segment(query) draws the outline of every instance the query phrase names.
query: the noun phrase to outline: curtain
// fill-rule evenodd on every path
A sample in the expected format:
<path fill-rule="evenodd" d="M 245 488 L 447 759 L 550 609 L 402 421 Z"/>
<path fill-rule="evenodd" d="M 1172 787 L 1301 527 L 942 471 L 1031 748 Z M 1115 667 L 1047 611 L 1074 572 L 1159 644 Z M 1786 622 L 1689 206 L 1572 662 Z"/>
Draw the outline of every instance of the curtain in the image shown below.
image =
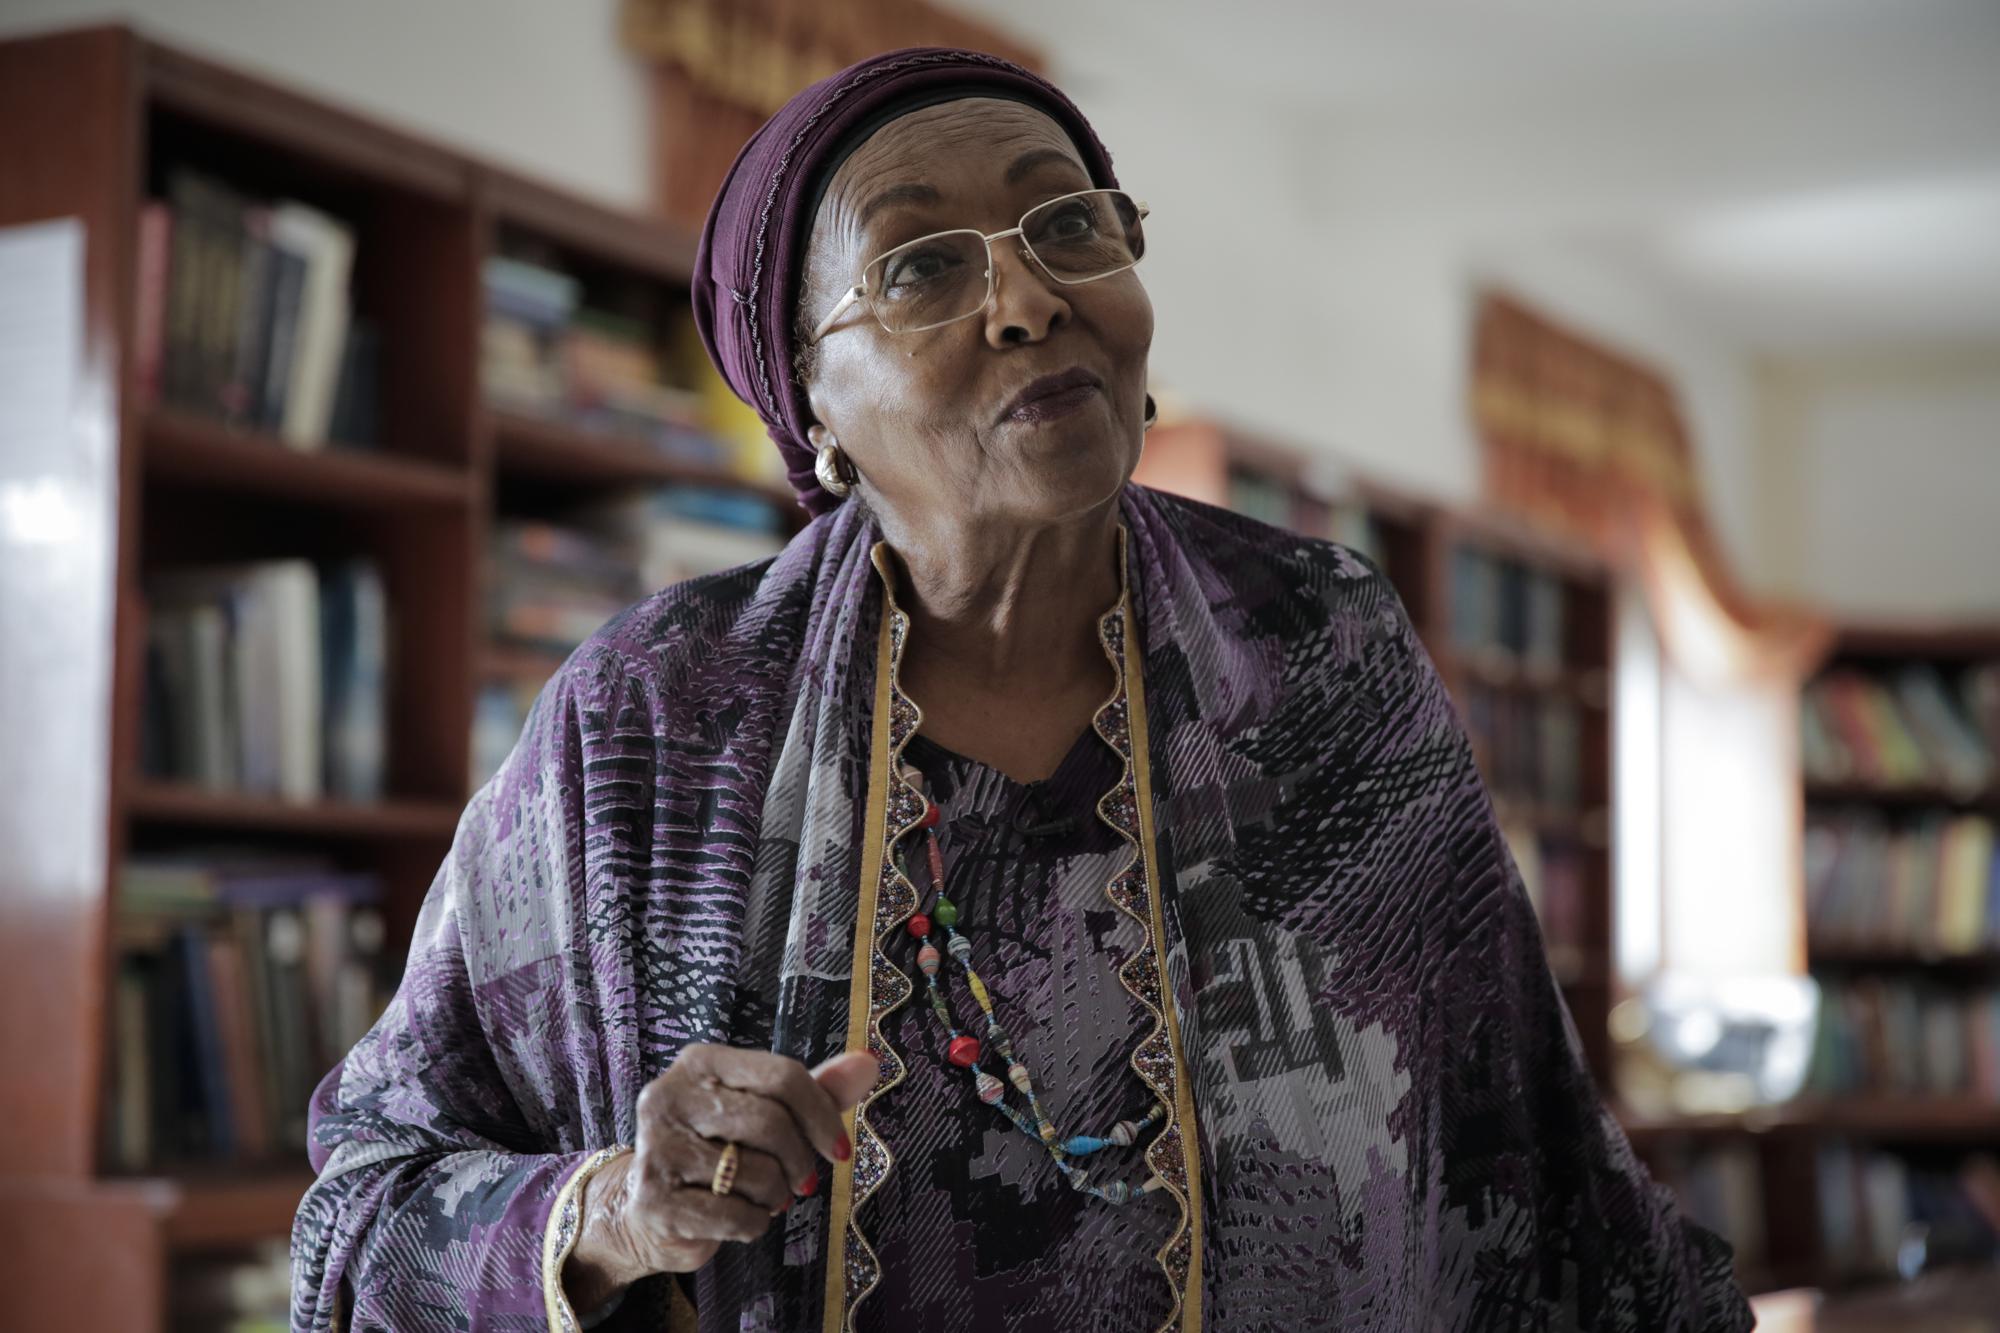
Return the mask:
<path fill-rule="evenodd" d="M 625 0 L 620 19 L 624 47 L 651 64 L 655 123 L 654 173 L 657 210 L 670 220 L 697 231 L 736 152 L 765 119 L 800 89 L 868 55 L 907 46 L 948 45 L 982 50 L 1039 70 L 1039 56 L 991 29 L 918 0 Z"/>
<path fill-rule="evenodd" d="M 1647 593 L 1663 642 L 1676 665 L 1693 678 L 1715 681 L 1799 681 L 1820 661 L 1831 635 L 1825 622 L 1802 608 L 1757 599 L 1746 592 L 1730 571 L 1710 524 L 1685 424 L 1670 385 L 1652 370 L 1570 330 L 1503 293 L 1481 295 L 1474 331 L 1471 410 L 1481 443 L 1486 494 L 1495 505 L 1591 547 L 1638 578 Z"/>

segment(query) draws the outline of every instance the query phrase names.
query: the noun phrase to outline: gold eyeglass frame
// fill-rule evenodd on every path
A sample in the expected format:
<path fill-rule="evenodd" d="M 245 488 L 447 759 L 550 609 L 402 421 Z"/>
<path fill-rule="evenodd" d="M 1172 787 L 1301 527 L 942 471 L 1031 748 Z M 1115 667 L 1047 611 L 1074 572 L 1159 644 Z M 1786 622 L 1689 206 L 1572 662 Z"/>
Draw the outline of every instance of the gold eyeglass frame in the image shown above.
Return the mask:
<path fill-rule="evenodd" d="M 871 306 L 868 311 L 888 333 L 913 333 L 926 331 L 978 315 L 992 300 L 997 282 L 992 245 L 997 241 L 1016 236 L 1023 237 L 1021 252 L 1054 282 L 1063 285 L 1084 285 L 1133 269 L 1145 258 L 1143 252 L 1129 264 L 1085 278 L 1066 279 L 1051 271 L 1025 240 L 1026 218 L 1042 210 L 1080 196 L 1110 193 L 1122 194 L 1135 206 L 1138 222 L 1143 222 L 1150 213 L 1148 205 L 1124 190 L 1105 187 L 1071 192 L 1042 201 L 1024 212 L 1015 227 L 989 234 L 978 232 L 976 228 L 954 228 L 932 233 L 901 243 L 873 257 L 863 268 L 863 281 L 851 287 L 813 331 L 811 342 L 817 344 L 852 305 L 867 299 L 866 274 L 889 256 L 944 236 L 967 234 L 978 236 L 986 247 L 987 263 L 984 275 L 987 286 L 981 301 L 963 314 L 930 324 L 899 330 L 888 328 Z"/>

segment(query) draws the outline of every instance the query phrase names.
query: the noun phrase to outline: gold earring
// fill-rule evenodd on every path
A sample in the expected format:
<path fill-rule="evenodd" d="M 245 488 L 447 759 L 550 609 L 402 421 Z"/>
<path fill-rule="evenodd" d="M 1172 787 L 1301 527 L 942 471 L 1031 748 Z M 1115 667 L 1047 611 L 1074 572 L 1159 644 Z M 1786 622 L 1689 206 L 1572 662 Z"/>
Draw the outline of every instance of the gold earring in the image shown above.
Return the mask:
<path fill-rule="evenodd" d="M 1149 431 L 1156 423 L 1158 419 L 1158 412 L 1157 405 L 1152 395 L 1149 393 L 1145 395 L 1145 408 L 1142 420 L 1142 428 Z"/>
<path fill-rule="evenodd" d="M 847 474 L 848 470 L 845 459 L 836 444 L 828 443 L 819 450 L 815 460 L 815 475 L 823 489 L 837 498 L 844 498 L 849 494 L 852 484 Z"/>

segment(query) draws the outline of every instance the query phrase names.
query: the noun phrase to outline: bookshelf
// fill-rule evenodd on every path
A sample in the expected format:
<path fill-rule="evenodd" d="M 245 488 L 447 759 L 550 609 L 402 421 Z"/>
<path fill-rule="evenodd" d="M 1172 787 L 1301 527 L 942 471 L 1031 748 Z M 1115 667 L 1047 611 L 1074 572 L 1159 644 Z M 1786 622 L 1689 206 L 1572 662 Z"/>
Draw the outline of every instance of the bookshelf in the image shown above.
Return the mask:
<path fill-rule="evenodd" d="M 0 227 L 71 216 L 85 227 L 86 362 L 110 371 L 79 436 L 109 441 L 108 468 L 73 470 L 115 520 L 98 549 L 113 632 L 99 650 L 107 696 L 72 689 L 67 706 L 103 718 L 109 752 L 52 754 L 65 783 L 97 794 L 81 833 L 62 845 L 0 846 L 0 1052 L 10 1071 L 0 1117 L 0 1325 L 163 1329 L 185 1304 L 184 1276 L 215 1257 L 283 1241 L 310 1173 L 296 1145 L 236 1158 L 173 1158 L 123 1170 L 113 1132 L 122 1073 L 121 866 L 223 846 L 314 862 L 379 886 L 390 973 L 474 782 L 475 699 L 497 677 L 530 694 L 562 661 L 563 645 L 512 643 L 492 633 L 496 531 L 517 520 L 560 522 L 572 507 L 701 493 L 766 512 L 775 539 L 802 521 L 787 490 L 725 450 L 697 456 L 666 447 L 702 437 L 655 426 L 642 410 L 611 414 L 501 402 L 491 380 L 492 258 L 522 257 L 576 283 L 580 306 L 608 309 L 598 356 L 659 352 L 662 386 L 686 371 L 683 319 L 694 237 L 590 203 L 320 101 L 175 50 L 124 27 L 100 27 L 0 43 L 0 122 L 27 132 L 0 136 Z M 192 569 L 303 559 L 320 571 L 361 561 L 379 577 L 383 634 L 374 783 L 360 796 L 326 783 L 286 795 L 162 766 L 151 742 L 158 636 L 173 617 L 160 581 Z M 348 335 L 328 369 L 331 415 L 301 436 L 290 391 L 266 402 L 273 351 L 242 334 L 228 363 L 243 382 L 216 408 L 183 392 L 189 361 L 161 368 L 146 321 L 174 319 L 172 287 L 156 288 L 158 199 L 186 201 L 190 172 L 262 213 L 295 204 L 334 220 L 351 241 Z M 50 676 L 30 636 L 0 633 L 0 674 L 13 681 Z M 660 391 L 678 411 L 693 411 L 693 391 Z M 63 664 L 81 682 L 90 664 Z"/>
<path fill-rule="evenodd" d="M 1391 581 L 1460 713 L 1543 927 L 1551 969 L 1573 1014 L 1599 1086 L 1609 1090 L 1612 1065 L 1609 1013 L 1618 996 L 1612 948 L 1611 694 L 1613 574 L 1597 557 L 1499 516 L 1456 510 L 1353 475 L 1314 468 L 1296 451 L 1205 420 L 1164 423 L 1149 432 L 1138 480 L 1353 547 L 1371 558 Z"/>
<path fill-rule="evenodd" d="M 2000 1215 L 2000 1181 L 1977 1172 L 1976 1161 L 2000 1148 L 2000 873 L 1991 826 L 2000 819 L 2000 625 L 1909 627 L 1856 625 L 1842 630 L 1801 698 L 1802 802 L 1807 828 L 1806 966 L 1823 988 L 1822 1024 L 1806 1086 L 1795 1102 L 1746 1114 L 1629 1122 L 1636 1148 L 1664 1176 L 1735 1154 L 1736 1193 L 1754 1198 L 1749 1235 L 1731 1234 L 1752 1256 L 1744 1277 L 1757 1289 L 1796 1284 L 1860 1288 L 1895 1277 L 1889 1249 L 1918 1211 L 1949 1239 L 1953 1209 L 1977 1190 L 1991 1215 Z M 1857 1171 L 1876 1174 L 1881 1236 L 1872 1253 L 1850 1233 L 1866 1227 L 1867 1207 L 1853 1204 Z M 1711 1219 L 1728 1234 L 1745 1230 L 1741 1213 Z M 1923 996 L 1922 1009 L 1897 997 Z"/>

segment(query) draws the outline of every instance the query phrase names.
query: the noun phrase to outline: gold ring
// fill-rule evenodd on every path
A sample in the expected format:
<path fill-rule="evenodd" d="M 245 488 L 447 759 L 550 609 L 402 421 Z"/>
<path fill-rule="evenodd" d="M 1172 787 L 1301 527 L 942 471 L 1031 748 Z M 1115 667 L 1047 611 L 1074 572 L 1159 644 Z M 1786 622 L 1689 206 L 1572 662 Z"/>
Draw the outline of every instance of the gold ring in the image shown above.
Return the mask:
<path fill-rule="evenodd" d="M 711 1190 L 714 1195 L 725 1196 L 732 1192 L 739 1164 L 739 1147 L 735 1141 L 727 1141 L 722 1149 L 711 1183 Z"/>

